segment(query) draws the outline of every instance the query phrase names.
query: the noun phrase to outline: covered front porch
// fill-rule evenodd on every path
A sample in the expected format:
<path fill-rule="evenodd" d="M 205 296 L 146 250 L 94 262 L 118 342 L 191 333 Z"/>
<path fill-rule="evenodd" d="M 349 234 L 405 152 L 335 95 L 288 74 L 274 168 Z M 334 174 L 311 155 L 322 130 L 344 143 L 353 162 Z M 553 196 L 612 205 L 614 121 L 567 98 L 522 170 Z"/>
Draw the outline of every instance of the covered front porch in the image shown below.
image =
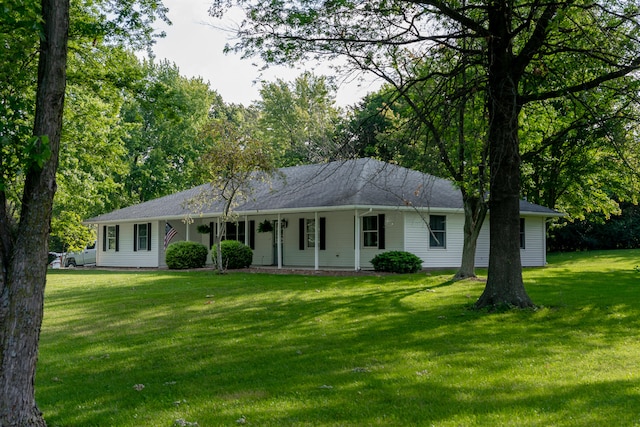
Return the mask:
<path fill-rule="evenodd" d="M 253 266 L 258 267 L 309 269 L 316 270 L 346 270 L 355 271 L 371 269 L 370 261 L 376 254 L 386 250 L 388 240 L 395 241 L 394 247 L 398 250 L 402 245 L 402 214 L 398 212 L 391 213 L 380 210 L 354 208 L 337 211 L 302 211 L 279 213 L 259 213 L 238 215 L 234 220 L 225 222 L 219 217 L 195 219 L 188 225 L 183 222 L 169 221 L 177 231 L 174 241 L 180 240 L 197 241 L 211 249 L 220 233 L 223 240 L 230 239 L 241 241 L 254 250 Z M 208 230 L 207 234 L 201 231 Z"/>

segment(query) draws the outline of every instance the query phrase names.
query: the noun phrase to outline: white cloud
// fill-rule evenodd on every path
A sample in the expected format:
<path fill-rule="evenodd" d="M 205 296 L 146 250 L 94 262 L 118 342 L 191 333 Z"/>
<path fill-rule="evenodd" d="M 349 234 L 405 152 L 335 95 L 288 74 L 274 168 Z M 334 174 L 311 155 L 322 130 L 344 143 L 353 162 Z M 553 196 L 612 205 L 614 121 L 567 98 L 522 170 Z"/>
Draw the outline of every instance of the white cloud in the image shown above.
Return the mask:
<path fill-rule="evenodd" d="M 174 25 L 169 26 L 162 24 L 157 27 L 166 33 L 166 37 L 158 40 L 153 50 L 158 60 L 166 59 L 178 66 L 182 75 L 190 77 L 201 77 L 229 103 L 239 103 L 248 105 L 259 98 L 260 81 L 274 81 L 279 78 L 288 81 L 293 81 L 304 70 L 278 66 L 262 71 L 258 58 L 242 60 L 239 54 L 223 54 L 224 46 L 233 38 L 233 33 L 223 30 L 234 23 L 233 18 L 227 18 L 224 22 L 211 18 L 208 14 L 209 2 L 205 0 L 165 0 L 164 4 L 169 8 L 169 18 Z M 337 104 L 341 106 L 352 105 L 368 93 L 377 89 L 379 84 L 369 82 L 364 85 L 354 79 L 338 78 Z M 314 70 L 316 74 L 332 75 L 332 70 L 328 67 L 322 67 L 322 71 Z"/>

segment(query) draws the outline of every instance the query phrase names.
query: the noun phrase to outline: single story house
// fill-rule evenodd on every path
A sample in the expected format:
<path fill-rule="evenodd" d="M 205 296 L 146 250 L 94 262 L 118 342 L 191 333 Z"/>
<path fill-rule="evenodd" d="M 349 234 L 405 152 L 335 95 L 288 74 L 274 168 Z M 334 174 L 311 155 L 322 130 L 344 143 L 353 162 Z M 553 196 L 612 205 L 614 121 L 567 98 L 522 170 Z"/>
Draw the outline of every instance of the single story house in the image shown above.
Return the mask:
<path fill-rule="evenodd" d="M 369 158 L 283 168 L 268 179 L 255 179 L 233 209 L 234 220 L 222 224 L 220 219 L 223 203 L 210 197 L 206 203 L 195 211 L 189 208 L 190 201 L 213 193 L 210 183 L 89 219 L 84 222 L 97 226 L 97 266 L 137 267 L 165 267 L 166 243 L 184 240 L 201 242 L 211 249 L 217 227 L 224 227 L 225 238 L 242 241 L 253 249 L 253 265 L 319 269 L 346 268 L 358 270 L 372 268 L 370 261 L 377 254 L 392 250 L 409 251 L 422 259 L 424 268 L 459 267 L 462 255 L 464 214 L 461 193 L 452 181 Z M 542 266 L 546 264 L 546 220 L 559 215 L 556 211 L 524 201 L 520 202 L 521 216 L 521 258 L 523 266 Z M 489 254 L 489 221 L 486 220 L 478 240 L 476 266 L 487 266 Z"/>

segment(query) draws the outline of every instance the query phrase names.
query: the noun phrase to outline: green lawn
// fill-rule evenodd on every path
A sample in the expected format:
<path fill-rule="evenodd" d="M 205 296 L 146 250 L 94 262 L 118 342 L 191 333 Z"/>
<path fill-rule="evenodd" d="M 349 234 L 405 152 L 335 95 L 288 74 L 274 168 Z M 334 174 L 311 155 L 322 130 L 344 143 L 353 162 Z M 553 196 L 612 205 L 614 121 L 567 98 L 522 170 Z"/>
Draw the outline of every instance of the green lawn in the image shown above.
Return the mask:
<path fill-rule="evenodd" d="M 470 307 L 483 291 L 482 281 L 449 282 L 452 272 L 392 276 L 330 277 L 233 273 L 221 276 L 208 272 L 113 272 L 84 269 L 51 271 L 48 280 L 37 380 L 37 400 L 49 426 L 377 426 L 640 426 L 640 250 L 551 255 L 549 267 L 524 270 L 527 289 L 539 310 L 492 313 L 472 311 Z"/>

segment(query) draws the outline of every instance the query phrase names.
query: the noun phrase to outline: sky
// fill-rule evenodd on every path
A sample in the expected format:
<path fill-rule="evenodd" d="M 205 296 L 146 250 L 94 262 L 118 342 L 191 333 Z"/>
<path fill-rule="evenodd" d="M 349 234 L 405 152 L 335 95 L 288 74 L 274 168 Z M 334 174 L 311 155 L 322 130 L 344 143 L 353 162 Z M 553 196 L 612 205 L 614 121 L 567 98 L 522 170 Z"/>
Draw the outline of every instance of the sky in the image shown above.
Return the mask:
<path fill-rule="evenodd" d="M 182 75 L 188 77 L 202 77 L 205 82 L 209 82 L 210 87 L 220 94 L 226 103 L 239 103 L 247 106 L 259 98 L 260 81 L 272 82 L 279 78 L 291 82 L 305 70 L 300 68 L 294 69 L 287 67 L 271 67 L 265 71 L 260 71 L 262 64 L 259 58 L 241 59 L 241 54 L 223 54 L 224 45 L 233 40 L 233 34 L 223 29 L 240 22 L 240 16 L 230 17 L 223 21 L 216 20 L 210 17 L 207 12 L 210 4 L 208 0 L 165 0 L 164 4 L 169 8 L 169 17 L 173 25 L 169 26 L 162 24 L 156 27 L 166 33 L 166 37 L 158 40 L 153 50 L 158 60 L 165 59 L 176 64 L 179 68 Z M 368 93 L 376 90 L 380 85 L 370 81 L 363 83 L 352 78 L 347 79 L 336 76 L 336 83 L 338 87 L 336 94 L 336 104 L 342 107 L 355 104 Z M 334 75 L 333 71 L 327 66 L 320 70 L 313 70 L 316 75 Z"/>

